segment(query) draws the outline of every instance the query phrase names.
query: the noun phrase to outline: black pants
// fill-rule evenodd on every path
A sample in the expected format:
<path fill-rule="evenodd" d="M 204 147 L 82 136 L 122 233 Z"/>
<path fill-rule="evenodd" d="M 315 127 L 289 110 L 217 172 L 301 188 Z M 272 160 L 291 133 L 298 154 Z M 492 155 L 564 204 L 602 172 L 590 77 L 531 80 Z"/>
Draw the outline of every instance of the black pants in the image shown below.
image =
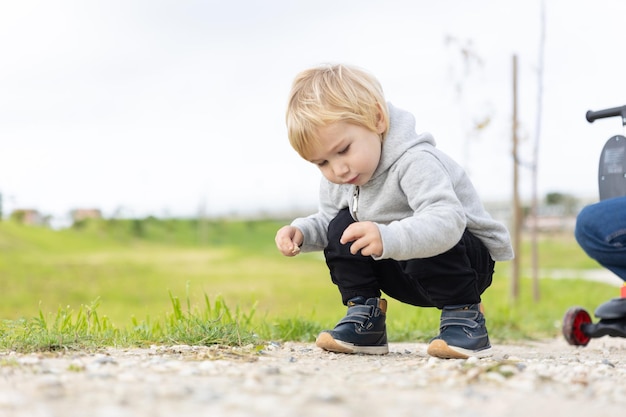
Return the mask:
<path fill-rule="evenodd" d="M 371 256 L 354 255 L 349 252 L 350 243 L 343 245 L 339 242 L 342 233 L 354 220 L 347 209 L 343 209 L 329 224 L 328 235 L 328 245 L 324 252 L 332 280 L 338 287 L 345 305 L 354 296 L 381 297 L 381 291 L 390 297 L 411 305 L 442 308 L 451 305 L 480 303 L 481 295 L 491 284 L 495 264 L 483 242 L 466 230 L 461 239 L 452 249 L 434 257 L 401 261 L 388 259 L 375 261 Z"/>

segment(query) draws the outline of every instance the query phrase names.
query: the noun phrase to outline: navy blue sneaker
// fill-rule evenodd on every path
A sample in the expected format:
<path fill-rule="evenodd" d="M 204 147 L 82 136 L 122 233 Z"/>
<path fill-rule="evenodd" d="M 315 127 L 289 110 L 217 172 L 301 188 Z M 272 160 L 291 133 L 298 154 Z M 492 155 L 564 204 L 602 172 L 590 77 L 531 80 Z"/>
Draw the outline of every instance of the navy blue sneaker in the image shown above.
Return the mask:
<path fill-rule="evenodd" d="M 488 357 L 492 354 L 484 316 L 478 304 L 467 305 L 447 306 L 443 308 L 440 323 L 440 334 L 431 341 L 426 352 L 431 356 L 448 359 L 466 359 L 471 356 L 476 357 Z"/>
<path fill-rule="evenodd" d="M 344 353 L 387 354 L 388 348 L 385 323 L 387 304 L 386 299 L 374 298 L 355 297 L 348 302 L 348 308 L 346 316 L 340 320 L 333 330 L 327 330 L 320 333 L 316 341 L 317 346 L 328 351 Z"/>

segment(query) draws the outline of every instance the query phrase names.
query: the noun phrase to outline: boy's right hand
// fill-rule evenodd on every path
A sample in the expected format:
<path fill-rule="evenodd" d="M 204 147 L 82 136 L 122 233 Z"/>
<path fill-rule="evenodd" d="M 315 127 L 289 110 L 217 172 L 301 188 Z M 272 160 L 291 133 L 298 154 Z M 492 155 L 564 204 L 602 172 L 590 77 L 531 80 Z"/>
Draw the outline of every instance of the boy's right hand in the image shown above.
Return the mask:
<path fill-rule="evenodd" d="M 278 249 L 283 255 L 288 256 L 293 256 L 297 255 L 300 251 L 300 246 L 302 245 L 304 238 L 303 233 L 297 228 L 293 226 L 284 226 L 278 230 L 275 239 L 276 245 Z"/>

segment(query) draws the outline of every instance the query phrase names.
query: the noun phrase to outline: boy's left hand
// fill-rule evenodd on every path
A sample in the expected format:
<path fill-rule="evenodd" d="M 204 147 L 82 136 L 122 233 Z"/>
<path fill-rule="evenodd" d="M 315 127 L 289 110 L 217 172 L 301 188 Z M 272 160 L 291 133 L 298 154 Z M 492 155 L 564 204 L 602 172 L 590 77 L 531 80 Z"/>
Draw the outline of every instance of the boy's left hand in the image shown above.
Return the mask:
<path fill-rule="evenodd" d="M 375 223 L 367 221 L 369 222 L 356 222 L 351 224 L 345 229 L 339 243 L 345 244 L 349 242 L 353 242 L 350 247 L 350 251 L 352 254 L 356 254 L 360 251 L 363 256 L 381 256 L 383 251 L 382 241 L 379 230 Z"/>

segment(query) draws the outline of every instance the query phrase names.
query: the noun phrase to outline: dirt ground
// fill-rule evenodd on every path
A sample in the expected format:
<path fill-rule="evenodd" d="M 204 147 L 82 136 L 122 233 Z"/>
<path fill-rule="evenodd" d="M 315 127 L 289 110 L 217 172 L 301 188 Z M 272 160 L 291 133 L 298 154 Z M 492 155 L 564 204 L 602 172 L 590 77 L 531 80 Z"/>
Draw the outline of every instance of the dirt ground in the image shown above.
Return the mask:
<path fill-rule="evenodd" d="M 426 345 L 417 343 L 391 343 L 389 355 L 379 356 L 335 354 L 322 351 L 311 344 L 297 343 L 269 344 L 259 351 L 249 348 L 173 346 L 144 349 L 108 349 L 97 352 L 74 352 L 22 355 L 9 352 L 0 353 L 0 417 L 85 416 L 95 417 L 188 416 L 343 416 L 498 416 L 580 416 L 623 415 L 626 405 L 626 339 L 606 338 L 592 340 L 584 349 L 570 346 L 560 339 L 494 346 L 494 356 L 488 359 L 444 360 L 430 357 L 425 353 Z"/>

